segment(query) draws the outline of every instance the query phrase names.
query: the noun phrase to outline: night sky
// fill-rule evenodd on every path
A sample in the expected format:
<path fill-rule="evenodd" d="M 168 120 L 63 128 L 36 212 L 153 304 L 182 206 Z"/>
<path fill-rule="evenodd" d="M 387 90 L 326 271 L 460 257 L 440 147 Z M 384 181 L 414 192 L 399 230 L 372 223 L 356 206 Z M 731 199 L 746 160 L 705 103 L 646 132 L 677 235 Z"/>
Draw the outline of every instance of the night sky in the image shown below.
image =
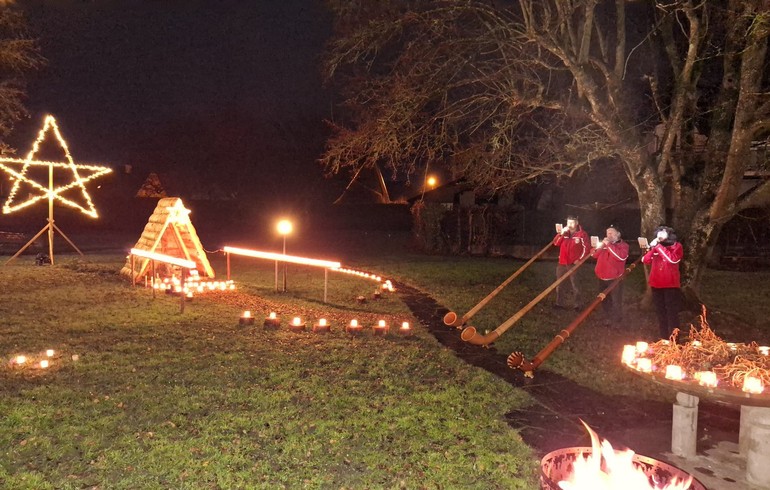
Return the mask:
<path fill-rule="evenodd" d="M 259 125 L 296 127 L 296 121 L 302 121 L 302 132 L 321 130 L 331 107 L 330 97 L 322 88 L 318 69 L 319 57 L 330 30 L 330 17 L 319 0 L 295 0 L 245 1 L 141 0 L 123 1 L 21 0 L 32 34 L 37 37 L 48 65 L 32 75 L 28 89 L 29 120 L 21 121 L 7 142 L 25 153 L 46 112 L 55 115 L 77 161 L 105 163 L 114 166 L 131 164 L 140 169 L 169 171 L 182 160 L 188 162 L 202 151 L 180 142 L 179 133 L 186 132 L 194 142 L 221 139 L 216 133 L 220 124 L 241 138 L 222 145 L 237 148 L 239 140 L 258 147 L 261 132 Z M 277 149 L 274 140 L 271 148 L 253 149 L 220 156 L 231 165 L 265 165 L 282 159 L 284 166 L 313 165 L 308 173 L 319 174 L 311 157 L 285 158 L 286 148 Z M 211 155 L 203 155 L 192 167 L 221 164 Z"/>

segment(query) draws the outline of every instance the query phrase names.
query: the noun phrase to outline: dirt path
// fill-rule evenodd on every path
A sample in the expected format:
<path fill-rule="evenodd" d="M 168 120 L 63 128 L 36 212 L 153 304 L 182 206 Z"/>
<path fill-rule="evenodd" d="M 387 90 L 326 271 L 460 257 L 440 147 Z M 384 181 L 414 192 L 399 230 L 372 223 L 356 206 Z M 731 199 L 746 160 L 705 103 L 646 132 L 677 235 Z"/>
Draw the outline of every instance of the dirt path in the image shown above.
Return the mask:
<path fill-rule="evenodd" d="M 591 445 L 579 419 L 584 420 L 603 437 L 608 439 L 617 447 L 625 446 L 652 457 L 661 457 L 662 453 L 670 451 L 672 408 L 670 404 L 627 397 L 610 397 L 594 391 L 546 369 L 538 369 L 534 379 L 527 378 L 519 371 L 508 368 L 506 364 L 507 352 L 497 352 L 494 347 L 484 348 L 463 342 L 460 338 L 460 331 L 444 326 L 442 318 L 448 310 L 422 291 L 404 284 L 397 284 L 399 293 L 414 315 L 439 341 L 467 363 L 489 371 L 515 387 L 526 390 L 536 401 L 536 405 L 507 413 L 509 425 L 519 430 L 526 443 L 542 454 L 560 448 L 571 446 Z M 737 440 L 739 421 L 739 411 L 731 407 L 701 402 L 699 412 L 699 450 L 704 450 L 723 440 Z"/>

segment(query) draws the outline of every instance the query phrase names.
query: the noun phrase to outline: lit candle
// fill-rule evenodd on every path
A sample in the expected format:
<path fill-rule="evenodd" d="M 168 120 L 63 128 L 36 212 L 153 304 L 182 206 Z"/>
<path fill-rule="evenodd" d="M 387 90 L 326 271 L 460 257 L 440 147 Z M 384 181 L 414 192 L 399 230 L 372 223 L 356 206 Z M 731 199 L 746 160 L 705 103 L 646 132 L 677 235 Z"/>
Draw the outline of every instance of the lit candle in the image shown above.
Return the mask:
<path fill-rule="evenodd" d="M 362 327 L 358 322 L 358 320 L 354 319 L 352 319 L 349 324 L 346 328 L 346 332 L 352 335 L 357 335 L 361 333 L 362 331 Z"/>
<path fill-rule="evenodd" d="M 26 356 L 22 355 L 20 355 L 15 358 L 16 364 L 22 364 L 26 363 Z"/>
<path fill-rule="evenodd" d="M 665 378 L 673 380 L 682 380 L 684 377 L 681 366 L 675 365 L 667 365 L 666 367 Z"/>
<path fill-rule="evenodd" d="M 377 325 L 374 328 L 374 334 L 377 335 L 385 335 L 389 332 L 389 328 L 385 320 L 379 320 Z"/>
<path fill-rule="evenodd" d="M 326 319 L 324 318 L 320 318 L 316 324 L 314 324 L 312 329 L 314 333 L 315 332 L 323 333 L 330 332 L 330 326 Z"/>
<path fill-rule="evenodd" d="M 761 379 L 755 377 L 749 376 L 745 376 L 742 390 L 747 393 L 760 394 L 764 391 L 764 387 Z"/>
<path fill-rule="evenodd" d="M 49 357 L 53 357 L 55 352 L 54 351 L 53 349 L 50 349 L 46 350 L 46 356 Z"/>
<path fill-rule="evenodd" d="M 642 372 L 648 372 L 648 373 L 652 371 L 652 363 L 650 359 L 648 358 L 639 358 L 637 361 L 637 369 Z"/>
<path fill-rule="evenodd" d="M 634 360 L 635 360 L 636 356 L 636 345 L 624 345 L 622 356 L 622 361 L 624 364 L 631 365 Z"/>
<path fill-rule="evenodd" d="M 637 343 L 636 341 L 636 352 L 639 354 L 644 354 L 647 350 L 649 346 L 650 345 L 646 342 L 642 341 L 638 341 Z"/>
<path fill-rule="evenodd" d="M 40 368 L 45 369 L 49 367 L 49 361 L 47 360 L 41 360 L 40 363 Z"/>
<path fill-rule="evenodd" d="M 241 318 L 240 316 L 239 323 L 242 325 L 250 325 L 254 323 L 254 319 L 252 315 L 250 310 L 247 310 L 243 312 Z"/>
<path fill-rule="evenodd" d="M 715 372 L 711 371 L 704 371 L 696 373 L 696 379 L 698 379 L 699 385 L 707 387 L 716 387 L 718 383 L 718 380 Z"/>
<path fill-rule="evenodd" d="M 398 332 L 401 335 L 408 336 L 412 334 L 412 330 L 411 330 L 409 322 L 404 321 L 401 325 Z"/>
<path fill-rule="evenodd" d="M 764 356 L 770 355 L 770 346 L 759 346 L 758 348 L 758 352 L 763 355 L 766 355 Z"/>
<path fill-rule="evenodd" d="M 290 330 L 297 332 L 304 331 L 306 326 L 305 321 L 304 323 L 300 317 L 294 317 L 291 322 L 289 326 Z"/>
<path fill-rule="evenodd" d="M 280 325 L 280 320 L 275 312 L 270 312 L 268 316 L 265 320 L 264 323 L 264 327 L 267 328 L 278 328 Z"/>

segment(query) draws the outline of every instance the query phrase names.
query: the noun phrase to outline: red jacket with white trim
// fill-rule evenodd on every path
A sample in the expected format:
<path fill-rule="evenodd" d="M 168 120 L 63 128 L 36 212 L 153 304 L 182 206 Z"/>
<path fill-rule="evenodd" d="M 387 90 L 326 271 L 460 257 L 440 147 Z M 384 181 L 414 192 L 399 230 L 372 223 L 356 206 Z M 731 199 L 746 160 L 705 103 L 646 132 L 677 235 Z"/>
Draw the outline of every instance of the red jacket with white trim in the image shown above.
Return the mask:
<path fill-rule="evenodd" d="M 574 233 L 560 234 L 554 238 L 553 244 L 560 247 L 559 260 L 559 265 L 571 265 L 586 256 L 589 250 L 588 244 L 589 240 L 588 234 L 578 224 L 578 228 Z"/>
<path fill-rule="evenodd" d="M 607 244 L 593 251 L 592 256 L 597 259 L 595 270 L 596 276 L 602 280 L 611 280 L 619 277 L 625 272 L 625 264 L 629 254 L 629 245 L 620 239 L 616 242 Z"/>
<path fill-rule="evenodd" d="M 655 288 L 680 288 L 680 278 L 679 263 L 683 257 L 683 250 L 682 246 L 679 242 L 675 242 L 667 246 L 659 243 L 649 249 L 642 259 L 643 264 L 651 264 L 649 279 L 649 286 Z"/>

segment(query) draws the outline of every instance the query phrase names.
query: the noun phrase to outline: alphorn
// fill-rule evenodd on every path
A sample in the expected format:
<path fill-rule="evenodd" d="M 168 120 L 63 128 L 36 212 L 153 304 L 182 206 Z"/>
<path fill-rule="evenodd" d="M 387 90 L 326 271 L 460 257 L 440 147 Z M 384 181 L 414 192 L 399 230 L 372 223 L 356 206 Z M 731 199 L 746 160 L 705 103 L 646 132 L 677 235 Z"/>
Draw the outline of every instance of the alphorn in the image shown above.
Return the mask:
<path fill-rule="evenodd" d="M 554 289 L 565 280 L 575 273 L 580 266 L 591 256 L 592 249 L 570 269 L 553 283 L 539 294 L 531 301 L 493 331 L 485 335 L 479 334 L 475 327 L 470 326 L 464 329 L 461 334 L 461 339 L 472 344 L 486 346 L 493 342 L 518 321 Z"/>
<path fill-rule="evenodd" d="M 445 325 L 460 328 L 492 299 L 498 294 L 512 281 L 535 261 L 553 246 L 553 238 L 544 248 L 537 253 L 495 289 L 459 319 L 456 313 L 451 311 L 445 314 L 443 320 Z"/>
<path fill-rule="evenodd" d="M 526 360 L 521 352 L 512 352 L 507 359 L 508 366 L 512 369 L 519 369 L 523 371 L 527 377 L 534 377 L 533 371 L 546 360 L 572 333 L 593 311 L 621 282 L 640 262 L 643 256 L 642 254 L 636 261 L 626 268 L 623 274 L 614 280 L 601 292 L 597 296 L 585 310 L 566 327 L 557 334 L 552 341 L 535 356 L 531 362 Z"/>

